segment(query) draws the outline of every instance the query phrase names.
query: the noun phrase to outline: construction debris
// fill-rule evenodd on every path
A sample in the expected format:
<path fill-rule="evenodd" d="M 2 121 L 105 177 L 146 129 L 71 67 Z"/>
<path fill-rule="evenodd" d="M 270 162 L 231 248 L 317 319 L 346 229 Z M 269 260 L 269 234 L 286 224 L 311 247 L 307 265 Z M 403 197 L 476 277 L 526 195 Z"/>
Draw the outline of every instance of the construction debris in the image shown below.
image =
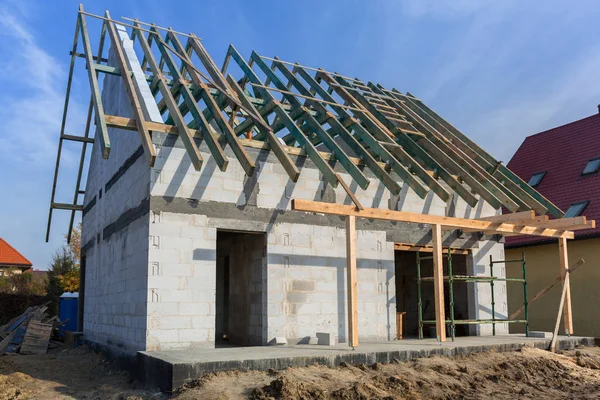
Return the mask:
<path fill-rule="evenodd" d="M 0 355 L 7 354 L 46 354 L 48 347 L 53 347 L 55 343 L 51 343 L 51 338 L 58 333 L 58 328 L 68 321 L 61 322 L 56 316 L 50 318 L 46 313 L 48 303 L 40 306 L 27 308 L 25 312 L 0 328 Z"/>

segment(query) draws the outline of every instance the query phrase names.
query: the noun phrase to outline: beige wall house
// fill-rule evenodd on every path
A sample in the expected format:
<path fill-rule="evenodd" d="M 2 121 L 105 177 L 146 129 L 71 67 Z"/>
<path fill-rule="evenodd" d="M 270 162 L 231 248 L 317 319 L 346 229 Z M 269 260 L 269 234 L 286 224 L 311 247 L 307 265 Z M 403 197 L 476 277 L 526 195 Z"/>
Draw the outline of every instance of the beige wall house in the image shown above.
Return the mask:
<path fill-rule="evenodd" d="M 555 204 L 565 211 L 565 217 L 580 218 L 582 223 L 600 217 L 600 113 L 526 138 L 507 166 Z M 574 240 L 569 241 L 568 256 L 568 265 L 573 266 L 582 258 L 585 262 L 570 275 L 571 296 L 573 313 L 573 334 L 600 337 L 600 292 L 598 288 L 600 281 L 600 228 L 577 231 Z M 524 253 L 527 269 L 529 298 L 553 283 L 560 274 L 559 263 L 560 252 L 556 240 L 529 236 L 506 237 L 506 259 L 520 259 Z M 539 302 L 532 303 L 529 309 L 530 328 L 535 330 L 552 331 L 556 321 L 562 286 L 554 286 Z M 522 287 L 508 285 L 509 312 L 513 313 L 523 305 Z M 507 267 L 507 275 L 515 277 L 521 275 L 521 267 Z M 523 328 L 516 325 L 510 328 L 516 332 Z"/>

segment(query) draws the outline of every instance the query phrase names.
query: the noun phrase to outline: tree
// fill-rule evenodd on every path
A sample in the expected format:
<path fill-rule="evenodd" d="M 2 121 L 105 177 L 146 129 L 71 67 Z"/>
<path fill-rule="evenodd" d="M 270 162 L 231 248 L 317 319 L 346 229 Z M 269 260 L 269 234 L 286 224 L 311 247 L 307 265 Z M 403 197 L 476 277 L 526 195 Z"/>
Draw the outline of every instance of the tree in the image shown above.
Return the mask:
<path fill-rule="evenodd" d="M 63 284 L 65 277 L 77 272 L 77 277 L 78 277 L 79 269 L 75 264 L 70 250 L 67 246 L 63 246 L 54 253 L 47 277 L 47 286 L 46 288 L 48 296 L 52 299 L 52 307 L 55 313 L 58 309 L 59 297 L 66 291 Z M 78 289 L 78 279 L 77 280 L 77 287 L 76 292 Z"/>
<path fill-rule="evenodd" d="M 71 234 L 71 239 L 69 243 L 67 243 L 70 252 L 75 264 L 78 269 L 80 264 L 81 244 L 81 232 L 82 226 L 81 221 L 77 226 L 72 229 Z M 68 240 L 68 235 L 65 235 L 65 240 Z"/>

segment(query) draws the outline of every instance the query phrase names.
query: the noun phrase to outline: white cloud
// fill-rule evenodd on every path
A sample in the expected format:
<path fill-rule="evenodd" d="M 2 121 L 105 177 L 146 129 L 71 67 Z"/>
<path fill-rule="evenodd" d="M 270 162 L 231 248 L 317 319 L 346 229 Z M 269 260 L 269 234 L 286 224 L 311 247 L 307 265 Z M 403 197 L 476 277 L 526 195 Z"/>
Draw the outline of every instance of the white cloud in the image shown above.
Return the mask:
<path fill-rule="evenodd" d="M 0 156 L 3 160 L 26 161 L 48 166 L 56 151 L 65 94 L 64 84 L 66 72 L 62 64 L 43 49 L 37 42 L 26 22 L 26 16 L 22 14 L 23 7 L 11 7 L 3 4 L 0 8 L 0 40 L 6 57 L 3 61 L 2 74 L 0 81 L 8 89 L 0 94 L 0 102 L 4 105 L 0 110 L 0 117 L 3 122 L 3 133 L 0 137 Z M 82 117 L 81 108 L 71 97 L 70 115 L 81 125 Z M 66 162 L 71 163 L 73 155 L 67 149 L 64 154 Z"/>
<path fill-rule="evenodd" d="M 583 53 L 577 58 L 571 61 L 565 69 L 568 72 L 548 82 L 541 90 L 529 92 L 520 96 L 517 101 L 509 102 L 498 108 L 489 110 L 473 117 L 467 124 L 465 131 L 470 133 L 474 140 L 482 145 L 494 155 L 507 163 L 525 137 L 590 115 L 596 112 L 595 104 L 600 102 L 600 91 L 597 86 L 589 83 L 596 81 L 600 65 L 600 46 Z"/>

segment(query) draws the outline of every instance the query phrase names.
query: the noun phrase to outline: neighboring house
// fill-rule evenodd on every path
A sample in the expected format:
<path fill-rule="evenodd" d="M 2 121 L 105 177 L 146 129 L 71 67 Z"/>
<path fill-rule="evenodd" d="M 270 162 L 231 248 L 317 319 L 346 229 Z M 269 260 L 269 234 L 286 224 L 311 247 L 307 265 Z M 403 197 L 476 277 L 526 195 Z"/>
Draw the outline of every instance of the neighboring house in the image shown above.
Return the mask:
<path fill-rule="evenodd" d="M 600 113 L 527 137 L 509 162 L 507 166 L 565 212 L 565 217 L 585 216 L 589 219 L 600 219 Z M 600 337 L 600 292 L 598 288 L 600 281 L 600 228 L 575 231 L 575 239 L 570 241 L 568 247 L 569 265 L 574 265 L 581 257 L 587 262 L 573 273 L 570 279 L 573 315 L 574 334 Z M 542 289 L 552 283 L 559 274 L 559 252 L 556 240 L 529 236 L 506 237 L 506 259 L 519 259 L 524 252 L 527 266 L 528 289 L 530 298 Z M 552 331 L 556 320 L 562 285 L 557 285 L 540 301 L 532 305 L 529 312 L 530 327 L 535 330 Z M 508 285 L 509 311 L 517 310 L 522 304 L 522 297 L 517 296 L 517 291 L 522 291 L 521 287 Z M 507 266 L 507 274 L 520 275 L 520 268 Z M 522 328 L 514 325 L 515 332 Z"/>
<path fill-rule="evenodd" d="M 8 273 L 21 273 L 31 268 L 32 267 L 32 263 L 14 248 L 4 240 L 5 239 L 0 238 L 0 276 L 3 276 Z"/>

